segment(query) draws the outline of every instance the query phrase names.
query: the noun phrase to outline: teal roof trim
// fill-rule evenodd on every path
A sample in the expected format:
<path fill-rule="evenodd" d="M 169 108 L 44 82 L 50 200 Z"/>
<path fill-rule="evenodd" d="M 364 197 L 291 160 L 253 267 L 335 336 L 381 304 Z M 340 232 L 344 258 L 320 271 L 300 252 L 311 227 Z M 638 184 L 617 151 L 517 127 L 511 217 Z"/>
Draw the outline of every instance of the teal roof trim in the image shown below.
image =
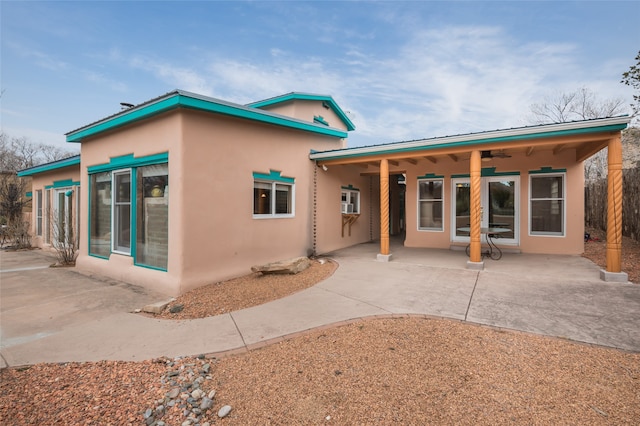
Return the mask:
<path fill-rule="evenodd" d="M 79 142 L 88 137 L 92 136 L 149 118 L 167 111 L 179 108 L 186 108 L 221 114 L 284 127 L 340 138 L 345 138 L 349 135 L 344 131 L 315 124 L 268 112 L 182 91 L 176 91 L 159 98 L 124 111 L 100 121 L 70 132 L 66 134 L 66 142 Z"/>
<path fill-rule="evenodd" d="M 78 155 L 72 157 L 36 166 L 16 172 L 19 177 L 27 176 L 32 176 L 37 174 L 44 173 L 66 167 L 75 166 L 80 164 L 80 156 Z"/>
<path fill-rule="evenodd" d="M 271 170 L 268 174 L 256 172 L 253 172 L 253 177 L 254 179 L 280 182 L 292 184 L 295 183 L 295 178 L 282 176 L 280 171 Z"/>
<path fill-rule="evenodd" d="M 542 167 L 538 170 L 531 170 L 527 173 L 532 174 L 540 174 L 559 173 L 566 173 L 566 168 L 558 169 L 553 169 L 553 168 L 549 166 L 546 166 Z"/>
<path fill-rule="evenodd" d="M 66 179 L 62 180 L 54 181 L 52 185 L 47 185 L 46 184 L 45 189 L 53 189 L 66 187 L 73 186 L 79 186 L 81 182 L 77 181 L 73 181 L 72 179 Z"/>
<path fill-rule="evenodd" d="M 453 137 L 445 137 L 407 142 L 399 142 L 369 147 L 349 148 L 338 150 L 314 152 L 309 155 L 311 160 L 327 160 L 356 158 L 384 154 L 395 154 L 455 147 L 470 147 L 495 143 L 557 137 L 594 133 L 621 131 L 627 127 L 627 123 L 607 125 L 551 131 L 544 131 L 483 138 L 483 133 L 470 134 Z M 456 139 L 450 142 L 446 140 Z"/>
<path fill-rule="evenodd" d="M 349 131 L 355 130 L 355 126 L 344 112 L 338 105 L 331 96 L 312 94 L 292 92 L 291 93 L 260 101 L 246 105 L 253 108 L 261 108 L 289 101 L 298 100 L 320 101 L 326 103 L 343 122 Z"/>
<path fill-rule="evenodd" d="M 329 126 L 329 123 L 321 116 L 314 116 L 314 122 L 316 122 L 322 124 L 326 126 Z"/>
<path fill-rule="evenodd" d="M 168 162 L 169 154 L 166 152 L 142 157 L 136 157 L 132 154 L 122 155 L 124 156 L 111 157 L 109 163 L 100 164 L 88 167 L 87 169 L 89 174 L 97 173 L 119 169 L 134 167 L 139 167 L 148 165 L 164 163 Z"/>

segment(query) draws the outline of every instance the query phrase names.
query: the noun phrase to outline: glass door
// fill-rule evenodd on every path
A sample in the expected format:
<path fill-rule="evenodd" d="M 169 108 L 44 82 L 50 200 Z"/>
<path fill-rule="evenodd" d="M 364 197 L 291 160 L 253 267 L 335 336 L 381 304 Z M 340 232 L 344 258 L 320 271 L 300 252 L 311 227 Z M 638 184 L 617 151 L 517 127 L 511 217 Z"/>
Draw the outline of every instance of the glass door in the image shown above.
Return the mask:
<path fill-rule="evenodd" d="M 482 198 L 483 214 L 481 226 L 484 228 L 491 228 L 496 230 L 495 237 L 500 240 L 499 243 L 514 244 L 518 244 L 518 198 L 519 176 L 509 176 L 507 177 L 489 177 L 483 178 L 482 187 Z"/>
<path fill-rule="evenodd" d="M 130 254 L 131 248 L 131 174 L 130 170 L 113 172 L 113 185 L 114 191 L 113 195 L 114 199 L 113 206 L 113 251 L 125 254 Z"/>
<path fill-rule="evenodd" d="M 482 215 L 481 228 L 498 228 L 502 231 L 496 231 L 501 244 L 519 244 L 519 213 L 518 209 L 519 203 L 519 176 L 483 177 L 481 183 L 481 209 Z M 453 223 L 452 236 L 452 241 L 469 242 L 470 214 L 470 182 L 469 178 L 452 179 L 453 194 L 452 223 Z M 485 241 L 484 233 L 481 241 Z"/>

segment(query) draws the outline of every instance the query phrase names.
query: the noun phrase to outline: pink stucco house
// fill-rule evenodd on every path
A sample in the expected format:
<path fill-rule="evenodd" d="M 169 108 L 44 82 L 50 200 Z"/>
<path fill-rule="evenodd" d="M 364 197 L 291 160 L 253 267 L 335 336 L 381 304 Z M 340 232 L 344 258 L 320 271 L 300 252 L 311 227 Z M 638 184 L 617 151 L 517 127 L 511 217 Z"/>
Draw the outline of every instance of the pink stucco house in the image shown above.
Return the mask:
<path fill-rule="evenodd" d="M 482 245 L 492 236 L 500 249 L 513 252 L 578 254 L 583 252 L 584 219 L 583 160 L 605 147 L 610 147 L 610 205 L 616 208 L 622 188 L 616 177 L 621 130 L 629 124 L 629 116 L 519 128 L 348 149 L 348 132 L 354 130 L 353 123 L 330 96 L 292 93 L 245 106 L 177 90 L 67 133 L 67 142 L 80 144 L 81 156 L 19 172 L 33 177 L 34 211 L 54 210 L 74 213 L 80 248 L 77 267 L 174 295 L 213 282 L 247 273 L 251 265 L 311 254 L 319 254 L 373 240 L 380 240 L 379 260 L 390 260 L 389 235 L 398 235 L 406 246 L 469 250 L 468 268 L 482 268 Z M 610 263 L 601 276 L 609 280 L 625 280 L 619 264 L 618 210 L 611 214 Z M 33 229 L 36 245 L 52 244 L 45 214 L 34 214 Z"/>

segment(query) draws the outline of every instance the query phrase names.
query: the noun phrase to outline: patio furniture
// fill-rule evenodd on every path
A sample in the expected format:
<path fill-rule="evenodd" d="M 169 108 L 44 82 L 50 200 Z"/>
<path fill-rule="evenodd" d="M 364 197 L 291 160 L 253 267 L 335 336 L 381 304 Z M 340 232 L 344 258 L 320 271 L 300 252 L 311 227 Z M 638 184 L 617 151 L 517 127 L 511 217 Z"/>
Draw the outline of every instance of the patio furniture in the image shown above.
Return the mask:
<path fill-rule="evenodd" d="M 496 238 L 500 238 L 502 234 L 512 232 L 512 230 L 508 228 L 500 227 L 490 227 L 486 228 L 481 228 L 480 233 L 486 235 L 487 246 L 488 244 L 488 250 L 482 251 L 481 254 L 483 258 L 487 256 L 494 260 L 500 260 L 502 256 L 502 251 L 496 244 L 494 240 Z M 470 227 L 462 227 L 457 229 L 458 231 L 463 232 L 470 233 L 471 229 Z M 470 244 L 466 247 L 465 251 L 468 257 L 470 254 Z"/>

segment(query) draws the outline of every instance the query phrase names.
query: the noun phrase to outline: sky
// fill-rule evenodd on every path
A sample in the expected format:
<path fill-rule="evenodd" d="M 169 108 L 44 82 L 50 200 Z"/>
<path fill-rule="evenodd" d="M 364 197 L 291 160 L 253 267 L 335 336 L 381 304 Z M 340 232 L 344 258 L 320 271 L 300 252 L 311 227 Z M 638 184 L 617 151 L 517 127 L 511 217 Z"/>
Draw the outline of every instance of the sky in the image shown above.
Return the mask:
<path fill-rule="evenodd" d="M 138 104 L 177 89 L 244 104 L 291 92 L 331 95 L 357 127 L 348 137 L 350 147 L 531 125 L 530 105 L 585 86 L 601 99 L 622 98 L 628 106 L 632 101 L 633 89 L 620 83 L 621 74 L 629 69 L 640 49 L 640 1 L 404 1 L 382 2 L 354 1 L 160 1 L 44 1 L 0 1 L 1 50 L 0 63 L 0 127 L 9 135 L 78 151 L 78 145 L 65 143 L 64 134 L 118 112 L 121 102 Z"/>

